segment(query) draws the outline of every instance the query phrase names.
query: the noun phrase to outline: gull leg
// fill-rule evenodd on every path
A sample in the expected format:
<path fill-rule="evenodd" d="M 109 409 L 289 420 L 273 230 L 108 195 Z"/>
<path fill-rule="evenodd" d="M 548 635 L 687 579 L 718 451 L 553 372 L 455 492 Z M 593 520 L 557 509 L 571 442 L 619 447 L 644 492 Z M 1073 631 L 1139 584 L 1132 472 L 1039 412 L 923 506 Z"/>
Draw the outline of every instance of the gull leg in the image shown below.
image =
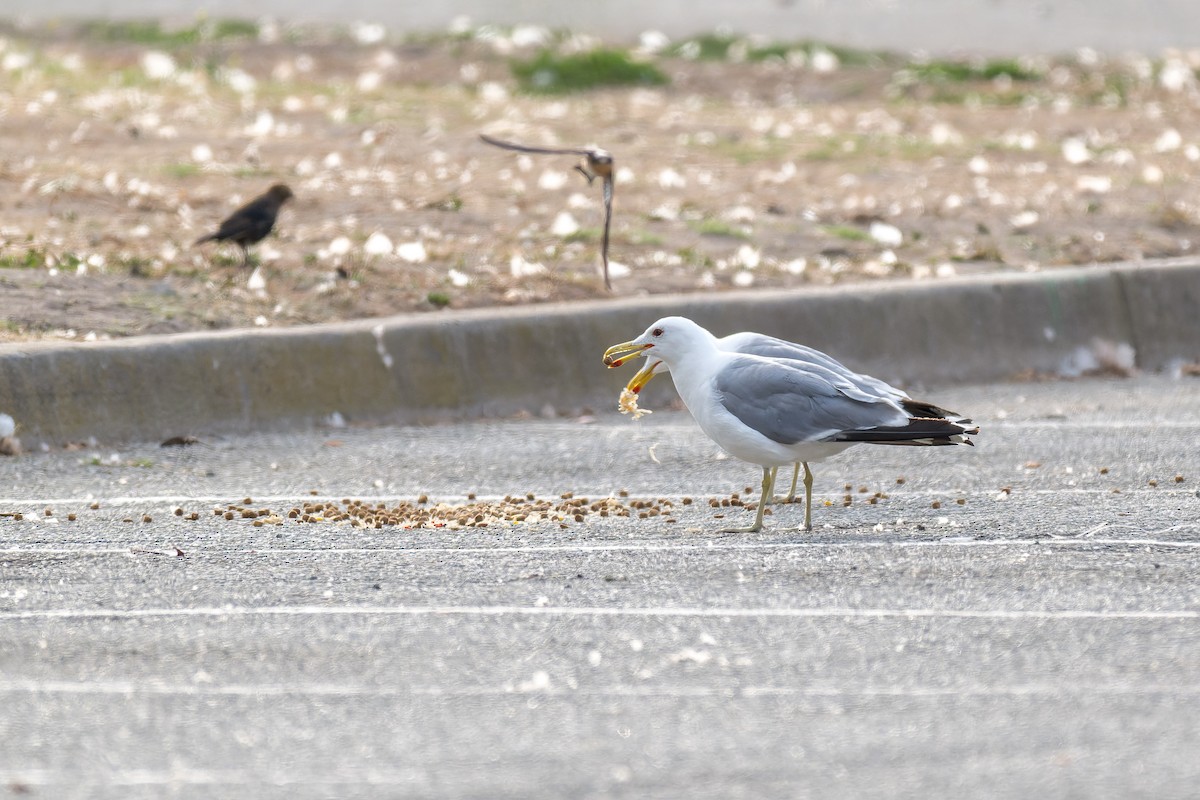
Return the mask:
<path fill-rule="evenodd" d="M 805 488 L 805 530 L 811 533 L 812 529 L 811 515 L 813 475 L 809 467 L 808 461 L 803 463 L 805 474 L 803 483 Z"/>
<path fill-rule="evenodd" d="M 790 490 L 784 501 L 786 503 L 790 503 L 794 502 L 800 469 L 800 462 L 796 462 L 794 466 L 793 477 L 791 484 Z"/>
<path fill-rule="evenodd" d="M 764 512 L 767 504 L 772 495 L 776 468 L 763 467 L 763 476 L 760 500 L 757 511 L 755 523 L 751 527 L 741 528 L 728 528 L 721 531 L 732 533 L 756 533 L 762 530 L 763 524 Z"/>

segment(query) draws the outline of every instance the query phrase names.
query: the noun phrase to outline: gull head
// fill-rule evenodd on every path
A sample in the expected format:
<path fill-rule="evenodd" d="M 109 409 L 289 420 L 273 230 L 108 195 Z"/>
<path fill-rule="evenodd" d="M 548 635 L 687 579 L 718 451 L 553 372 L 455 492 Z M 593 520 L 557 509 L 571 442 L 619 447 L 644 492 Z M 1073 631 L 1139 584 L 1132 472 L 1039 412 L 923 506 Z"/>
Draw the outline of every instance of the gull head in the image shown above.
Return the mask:
<path fill-rule="evenodd" d="M 627 385 L 627 389 L 636 393 L 658 372 L 668 370 L 672 364 L 694 352 L 716 349 L 714 337 L 706 330 L 690 320 L 682 317 L 667 317 L 654 322 L 639 338 L 612 346 L 604 354 L 604 364 L 610 368 L 615 368 L 642 354 L 647 362 Z"/>

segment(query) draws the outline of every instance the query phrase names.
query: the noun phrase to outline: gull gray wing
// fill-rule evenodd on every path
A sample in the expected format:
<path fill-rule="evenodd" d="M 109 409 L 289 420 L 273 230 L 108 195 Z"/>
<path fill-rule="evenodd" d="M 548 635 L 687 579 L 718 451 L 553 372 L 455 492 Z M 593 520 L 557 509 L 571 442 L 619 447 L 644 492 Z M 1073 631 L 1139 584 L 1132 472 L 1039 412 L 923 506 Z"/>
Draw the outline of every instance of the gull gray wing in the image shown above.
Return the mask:
<path fill-rule="evenodd" d="M 785 359 L 820 366 L 840 375 L 859 389 L 875 395 L 897 398 L 904 397 L 905 393 L 881 380 L 852 370 L 833 357 L 814 348 L 758 333 L 744 332 L 725 337 L 722 341 L 727 342 L 734 352 L 771 358 Z"/>
<path fill-rule="evenodd" d="M 720 404 L 742 423 L 770 439 L 783 444 L 832 440 L 845 432 L 906 424 L 909 418 L 891 399 L 875 397 L 838 386 L 834 376 L 825 368 L 797 365 L 793 362 L 750 356 L 738 356 L 716 375 L 714 386 Z"/>

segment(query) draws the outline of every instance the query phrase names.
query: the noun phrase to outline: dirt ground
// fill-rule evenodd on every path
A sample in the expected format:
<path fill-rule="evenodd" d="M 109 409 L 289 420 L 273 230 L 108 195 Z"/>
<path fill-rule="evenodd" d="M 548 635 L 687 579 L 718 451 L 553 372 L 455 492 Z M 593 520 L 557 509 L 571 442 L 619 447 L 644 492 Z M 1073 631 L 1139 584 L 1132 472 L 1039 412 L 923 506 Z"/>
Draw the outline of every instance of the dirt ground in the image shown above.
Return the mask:
<path fill-rule="evenodd" d="M 479 132 L 536 145 L 597 145 L 612 151 L 618 168 L 611 259 L 617 263 L 613 295 L 821 285 L 853 281 L 934 281 L 949 275 L 1188 255 L 1200 238 L 1200 208 L 1193 184 L 1200 166 L 1200 98 L 1194 53 L 1104 58 L 1090 52 L 1016 61 L 1020 75 L 992 64 L 947 65 L 799 48 L 762 61 L 730 56 L 709 61 L 664 53 L 639 55 L 667 74 L 670 84 L 539 96 L 520 92 L 509 65 L 548 42 L 562 53 L 596 44 L 532 29 L 401 40 L 374 32 L 275 31 L 181 43 L 58 27 L 0 30 L 0 341 L 58 338 L 87 339 L 237 326 L 279 326 L 410 312 L 606 297 L 598 272 L 600 191 L 574 172 L 570 156 L 524 156 L 483 145 Z M 296 192 L 273 235 L 256 248 L 261 270 L 241 269 L 236 247 L 190 244 L 239 205 L 279 181 Z"/>

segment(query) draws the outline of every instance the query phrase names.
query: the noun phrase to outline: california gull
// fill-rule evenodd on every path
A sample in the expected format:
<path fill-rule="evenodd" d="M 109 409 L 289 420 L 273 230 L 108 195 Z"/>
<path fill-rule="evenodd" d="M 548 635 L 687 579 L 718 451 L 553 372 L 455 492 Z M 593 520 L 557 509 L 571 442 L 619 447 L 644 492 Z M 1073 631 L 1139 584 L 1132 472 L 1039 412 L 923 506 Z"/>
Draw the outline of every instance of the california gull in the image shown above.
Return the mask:
<path fill-rule="evenodd" d="M 651 359 L 626 387 L 633 392 L 641 389 L 657 369 L 655 358 L 670 371 L 681 398 L 703 431 L 728 453 L 763 467 L 762 492 L 754 524 L 737 532 L 761 531 L 765 507 L 772 495 L 776 471 L 782 465 L 801 463 L 805 466 L 805 530 L 811 530 L 812 473 L 807 463 L 824 459 L 858 443 L 929 446 L 973 444 L 968 437 L 979 432 L 969 421 L 931 404 L 913 400 L 882 381 L 850 371 L 825 353 L 789 343 L 793 357 L 783 358 L 725 350 L 716 336 L 684 317 L 667 317 L 652 324 L 639 338 L 608 348 L 604 360 L 612 368 L 634 356 L 645 355 Z"/>

